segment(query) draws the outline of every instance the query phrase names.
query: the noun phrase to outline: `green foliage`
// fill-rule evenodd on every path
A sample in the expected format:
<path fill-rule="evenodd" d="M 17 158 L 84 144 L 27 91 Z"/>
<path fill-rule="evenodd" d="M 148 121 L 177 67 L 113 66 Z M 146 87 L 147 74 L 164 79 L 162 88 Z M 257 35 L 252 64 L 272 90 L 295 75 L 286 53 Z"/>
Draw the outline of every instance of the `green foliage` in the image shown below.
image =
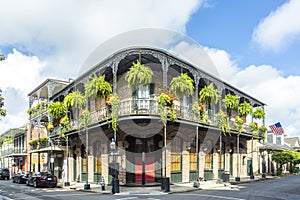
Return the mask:
<path fill-rule="evenodd" d="M 253 118 L 258 119 L 265 119 L 265 113 L 263 108 L 257 108 L 253 113 L 253 115 L 252 113 Z"/>
<path fill-rule="evenodd" d="M 48 122 L 47 125 L 47 130 L 48 132 L 52 132 L 54 128 L 54 126 L 52 122 Z"/>
<path fill-rule="evenodd" d="M 231 116 L 231 112 L 233 109 L 237 109 L 238 107 L 239 101 L 239 97 L 231 94 L 227 94 L 223 100 L 222 101 L 223 105 L 227 110 L 228 108 L 228 115 Z"/>
<path fill-rule="evenodd" d="M 160 118 L 163 124 L 166 125 L 167 121 L 167 117 L 169 116 L 172 121 L 176 120 L 177 118 L 176 113 L 174 107 L 173 100 L 170 94 L 161 93 L 158 99 L 157 99 L 159 114 L 160 112 Z M 169 110 L 166 112 L 168 106 Z"/>
<path fill-rule="evenodd" d="M 141 84 L 146 85 L 150 84 L 152 81 L 153 72 L 150 67 L 145 66 L 141 64 L 139 60 L 138 59 L 136 63 L 133 62 L 132 64 L 133 64 L 129 69 L 125 76 L 125 79 L 128 83 L 128 87 L 130 88 L 137 85 Z"/>
<path fill-rule="evenodd" d="M 2 54 L 0 54 L 0 61 L 1 61 L 5 60 L 5 56 Z"/>
<path fill-rule="evenodd" d="M 209 86 L 205 86 L 200 90 L 199 95 L 199 101 L 205 104 L 210 106 L 211 107 L 219 101 L 220 96 L 220 92 L 219 90 L 214 88 L 214 84 L 212 82 Z"/>
<path fill-rule="evenodd" d="M 63 102 L 50 102 L 49 106 L 48 107 L 49 115 L 55 119 L 60 119 L 65 116 L 66 116 L 66 109 Z"/>
<path fill-rule="evenodd" d="M 4 97 L 3 99 L 1 92 L 2 94 L 2 90 L 0 88 L 0 118 L 2 115 L 2 117 L 6 116 L 6 110 L 2 107 L 4 107 Z"/>
<path fill-rule="evenodd" d="M 176 95 L 174 96 L 178 96 L 177 97 L 181 98 L 185 96 L 187 96 L 187 97 L 193 94 L 194 92 L 194 87 L 193 83 L 194 83 L 193 79 L 189 77 L 186 73 L 184 73 L 176 77 L 172 78 L 170 85 L 170 91 Z"/>
<path fill-rule="evenodd" d="M 85 86 L 85 92 L 89 98 L 90 97 L 93 96 L 97 97 L 102 98 L 109 95 L 112 91 L 112 87 L 110 83 L 106 81 L 105 82 L 105 77 L 104 73 L 103 75 L 99 77 L 95 74 L 94 74 L 93 78 L 90 80 L 88 82 Z"/>
<path fill-rule="evenodd" d="M 40 137 L 39 140 L 40 143 L 44 143 L 44 144 L 48 143 L 48 137 L 46 136 L 44 137 Z"/>
<path fill-rule="evenodd" d="M 13 138 L 11 137 L 0 137 L 0 147 L 5 143 L 9 144 L 13 144 Z"/>
<path fill-rule="evenodd" d="M 235 128 L 238 132 L 238 134 L 242 134 L 241 133 L 243 129 L 243 126 L 244 122 L 242 118 L 240 116 L 236 116 L 235 119 Z"/>
<path fill-rule="evenodd" d="M 67 132 L 71 130 L 70 121 L 69 123 L 69 118 L 67 116 L 63 116 L 65 117 L 61 118 L 60 123 L 58 129 L 59 138 L 64 139 L 66 139 L 65 134 Z"/>
<path fill-rule="evenodd" d="M 221 110 L 217 113 L 216 120 L 217 126 L 219 127 L 224 135 L 229 134 L 230 136 L 230 130 L 229 121 L 227 115 Z"/>
<path fill-rule="evenodd" d="M 205 118 L 206 112 L 205 114 L 205 109 L 204 105 L 200 103 L 199 105 L 197 102 L 194 102 L 192 107 L 192 111 L 194 115 L 194 119 L 196 122 L 196 120 L 204 123 L 205 122 Z"/>
<path fill-rule="evenodd" d="M 72 107 L 73 108 L 77 109 L 81 109 L 86 103 L 86 99 L 84 95 L 83 94 L 82 95 L 80 91 L 76 90 L 76 91 L 70 93 L 65 97 L 63 102 L 65 107 L 68 109 Z"/>
<path fill-rule="evenodd" d="M 27 113 L 29 116 L 33 113 L 33 109 L 29 109 L 28 108 Z"/>
<path fill-rule="evenodd" d="M 109 100 L 107 102 L 107 106 L 109 107 L 108 111 L 108 115 L 106 116 L 111 116 L 111 126 L 113 130 L 117 130 L 118 113 L 119 113 L 120 102 L 117 94 L 115 93 L 111 95 L 109 95 Z"/>
<path fill-rule="evenodd" d="M 32 140 L 30 140 L 29 143 L 30 146 L 34 146 L 38 144 L 38 140 L 34 139 Z"/>
<path fill-rule="evenodd" d="M 86 130 L 88 129 L 88 125 L 91 124 L 92 120 L 91 115 L 88 109 L 85 109 L 80 113 L 79 118 L 79 129 L 84 128 L 82 129 Z"/>
<path fill-rule="evenodd" d="M 259 126 L 258 130 L 259 132 L 259 134 L 262 140 L 266 140 L 267 127 L 265 126 Z"/>
<path fill-rule="evenodd" d="M 256 122 L 251 122 L 250 125 L 250 132 L 254 138 L 259 138 L 258 126 Z"/>
<path fill-rule="evenodd" d="M 252 113 L 252 109 L 253 109 L 251 105 L 247 102 L 246 101 L 242 103 L 241 103 L 238 108 L 239 112 L 240 117 L 241 116 L 245 116 Z"/>

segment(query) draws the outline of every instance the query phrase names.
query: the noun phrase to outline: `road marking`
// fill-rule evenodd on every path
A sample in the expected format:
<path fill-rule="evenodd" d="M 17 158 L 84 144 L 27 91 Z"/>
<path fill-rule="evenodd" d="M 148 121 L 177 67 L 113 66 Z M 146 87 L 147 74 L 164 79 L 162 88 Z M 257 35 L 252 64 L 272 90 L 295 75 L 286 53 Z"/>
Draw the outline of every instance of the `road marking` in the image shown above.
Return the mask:
<path fill-rule="evenodd" d="M 137 199 L 137 197 L 129 197 L 125 198 L 120 198 L 115 200 L 126 200 L 133 199 Z"/>
<path fill-rule="evenodd" d="M 221 199 L 236 200 L 245 200 L 247 199 L 243 199 L 232 197 L 219 196 L 213 195 L 199 194 L 180 194 L 183 195 L 194 196 L 209 197 Z"/>

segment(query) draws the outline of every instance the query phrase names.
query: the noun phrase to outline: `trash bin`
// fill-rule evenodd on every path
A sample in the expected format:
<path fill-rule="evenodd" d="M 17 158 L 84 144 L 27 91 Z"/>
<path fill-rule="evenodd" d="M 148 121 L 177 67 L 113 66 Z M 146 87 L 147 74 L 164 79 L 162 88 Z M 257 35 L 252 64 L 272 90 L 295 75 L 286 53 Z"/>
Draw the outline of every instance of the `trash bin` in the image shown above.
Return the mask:
<path fill-rule="evenodd" d="M 170 192 L 170 181 L 169 177 L 165 177 L 161 179 L 162 183 L 161 184 L 161 190 L 164 192 Z"/>
<path fill-rule="evenodd" d="M 294 172 L 295 173 L 299 173 L 299 167 L 295 167 Z"/>
<path fill-rule="evenodd" d="M 222 178 L 223 182 L 229 182 L 229 178 L 230 174 L 225 172 L 223 173 L 222 174 Z"/>

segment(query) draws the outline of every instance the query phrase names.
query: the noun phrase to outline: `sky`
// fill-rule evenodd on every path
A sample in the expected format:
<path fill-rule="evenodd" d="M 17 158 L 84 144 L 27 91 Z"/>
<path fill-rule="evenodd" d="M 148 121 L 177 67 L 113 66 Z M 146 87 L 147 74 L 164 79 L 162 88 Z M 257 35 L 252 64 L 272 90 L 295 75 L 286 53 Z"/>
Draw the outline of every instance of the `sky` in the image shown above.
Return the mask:
<path fill-rule="evenodd" d="M 266 108 L 266 126 L 271 125 L 280 121 L 288 137 L 300 136 L 300 103 L 299 99 L 300 91 L 300 61 L 299 57 L 300 47 L 300 1 L 296 0 L 226 0 L 189 0 L 185 1 L 175 0 L 126 0 L 122 1 L 112 0 L 91 0 L 87 1 L 71 0 L 29 0 L 25 1 L 9 0 L 0 0 L 0 54 L 4 54 L 6 59 L 0 63 L 0 86 L 7 111 L 7 116 L 0 121 L 0 134 L 11 128 L 19 127 L 27 122 L 28 93 L 47 78 L 56 78 L 63 79 L 76 78 L 81 67 L 87 58 L 100 44 L 109 39 L 124 32 L 144 28 L 155 28 L 171 30 L 189 37 L 202 47 L 214 63 L 220 75 L 223 80 L 267 104 Z"/>

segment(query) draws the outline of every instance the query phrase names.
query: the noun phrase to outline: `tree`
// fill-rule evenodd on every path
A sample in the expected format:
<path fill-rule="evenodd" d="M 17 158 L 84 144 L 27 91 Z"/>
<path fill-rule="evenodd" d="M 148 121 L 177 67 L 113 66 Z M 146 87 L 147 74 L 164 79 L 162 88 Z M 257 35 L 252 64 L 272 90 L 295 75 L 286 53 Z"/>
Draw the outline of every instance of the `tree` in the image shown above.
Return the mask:
<path fill-rule="evenodd" d="M 6 60 L 5 59 L 5 58 L 3 54 L 0 54 L 0 61 Z"/>
<path fill-rule="evenodd" d="M 281 175 L 283 170 L 283 165 L 288 163 L 292 161 L 293 161 L 293 155 L 289 152 L 291 151 L 284 151 L 280 152 L 275 152 L 272 156 L 272 160 L 279 164 L 280 166 L 280 168 L 278 170 L 278 175 Z"/>
<path fill-rule="evenodd" d="M 2 107 L 4 107 L 4 97 L 3 99 L 1 92 L 2 94 L 2 90 L 0 88 L 0 117 L 3 116 L 3 117 L 6 116 L 6 110 Z"/>
<path fill-rule="evenodd" d="M 125 79 L 128 83 L 128 87 L 131 88 L 140 84 L 147 85 L 151 83 L 152 81 L 153 72 L 150 67 L 145 66 L 141 64 L 139 60 L 137 60 L 136 64 L 135 62 L 131 63 L 133 64 L 129 69 L 125 76 Z"/>

